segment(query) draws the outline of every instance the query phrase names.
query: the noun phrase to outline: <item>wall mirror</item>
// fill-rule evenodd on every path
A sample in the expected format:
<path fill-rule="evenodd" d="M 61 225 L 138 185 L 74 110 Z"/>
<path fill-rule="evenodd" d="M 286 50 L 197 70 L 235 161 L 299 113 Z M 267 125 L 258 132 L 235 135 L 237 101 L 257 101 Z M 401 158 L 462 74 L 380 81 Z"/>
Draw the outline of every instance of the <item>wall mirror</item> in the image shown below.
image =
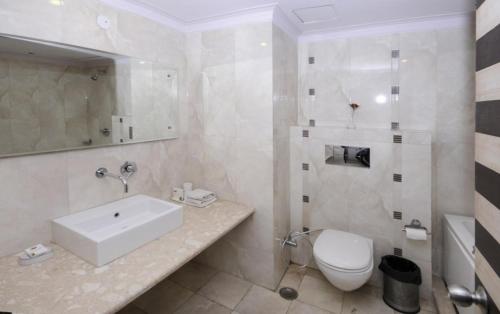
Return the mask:
<path fill-rule="evenodd" d="M 0 35 L 0 157 L 114 145 L 177 138 L 178 116 L 178 84 L 177 71 L 161 64 L 139 59 L 76 47 L 4 35 Z"/>
<path fill-rule="evenodd" d="M 356 167 L 370 168 L 370 148 L 366 147 L 358 147 L 339 145 L 325 145 L 325 163 L 329 165 L 340 165 Z"/>

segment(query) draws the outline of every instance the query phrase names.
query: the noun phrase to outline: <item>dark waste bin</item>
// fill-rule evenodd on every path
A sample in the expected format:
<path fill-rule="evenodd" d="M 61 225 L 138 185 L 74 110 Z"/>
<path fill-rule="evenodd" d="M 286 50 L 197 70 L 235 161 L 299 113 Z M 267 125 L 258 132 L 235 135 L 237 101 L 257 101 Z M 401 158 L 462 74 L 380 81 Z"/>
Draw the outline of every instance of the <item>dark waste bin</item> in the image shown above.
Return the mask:
<path fill-rule="evenodd" d="M 404 258 L 392 255 L 387 255 L 382 258 L 379 268 L 384 274 L 383 279 L 384 286 L 383 291 L 383 299 L 386 304 L 395 310 L 404 313 L 418 313 L 420 309 L 419 287 L 421 284 L 421 272 L 419 267 L 413 262 Z"/>

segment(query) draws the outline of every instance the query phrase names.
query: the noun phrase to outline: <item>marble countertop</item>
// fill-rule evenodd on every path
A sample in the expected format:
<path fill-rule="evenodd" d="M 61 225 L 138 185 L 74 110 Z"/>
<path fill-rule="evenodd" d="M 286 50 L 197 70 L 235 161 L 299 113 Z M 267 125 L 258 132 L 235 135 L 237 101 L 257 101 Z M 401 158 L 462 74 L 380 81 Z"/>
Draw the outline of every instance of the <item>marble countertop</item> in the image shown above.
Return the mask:
<path fill-rule="evenodd" d="M 252 214 L 254 209 L 227 201 L 219 201 L 206 208 L 197 208 L 184 205 L 184 223 L 181 227 L 104 266 L 98 268 L 56 245 L 51 245 L 55 253 L 53 258 L 39 264 L 23 267 L 17 265 L 17 256 L 0 257 L 0 312 L 5 311 L 18 314 L 77 313 L 114 313 L 170 275 Z"/>

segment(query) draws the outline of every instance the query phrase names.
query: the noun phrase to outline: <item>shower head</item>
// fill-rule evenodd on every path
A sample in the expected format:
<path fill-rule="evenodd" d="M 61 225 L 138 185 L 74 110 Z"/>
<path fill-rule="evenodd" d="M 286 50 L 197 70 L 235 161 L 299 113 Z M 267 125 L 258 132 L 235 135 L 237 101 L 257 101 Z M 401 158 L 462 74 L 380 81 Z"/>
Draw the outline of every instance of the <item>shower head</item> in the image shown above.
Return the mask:
<path fill-rule="evenodd" d="M 91 80 L 96 81 L 98 80 L 100 75 L 105 75 L 107 74 L 107 70 L 103 69 L 99 69 L 101 70 L 98 70 L 91 76 L 90 77 Z"/>

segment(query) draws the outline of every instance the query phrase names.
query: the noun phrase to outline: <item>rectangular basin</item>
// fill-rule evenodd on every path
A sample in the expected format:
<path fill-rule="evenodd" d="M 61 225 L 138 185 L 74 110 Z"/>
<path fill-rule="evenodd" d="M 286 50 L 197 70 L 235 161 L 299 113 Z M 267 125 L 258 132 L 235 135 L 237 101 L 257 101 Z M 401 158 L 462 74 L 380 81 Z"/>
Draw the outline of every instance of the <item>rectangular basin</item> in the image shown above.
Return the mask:
<path fill-rule="evenodd" d="M 52 221 L 52 241 L 97 266 L 102 266 L 167 233 L 181 226 L 183 222 L 183 215 L 182 206 L 143 195 L 138 195 L 56 219 Z"/>

